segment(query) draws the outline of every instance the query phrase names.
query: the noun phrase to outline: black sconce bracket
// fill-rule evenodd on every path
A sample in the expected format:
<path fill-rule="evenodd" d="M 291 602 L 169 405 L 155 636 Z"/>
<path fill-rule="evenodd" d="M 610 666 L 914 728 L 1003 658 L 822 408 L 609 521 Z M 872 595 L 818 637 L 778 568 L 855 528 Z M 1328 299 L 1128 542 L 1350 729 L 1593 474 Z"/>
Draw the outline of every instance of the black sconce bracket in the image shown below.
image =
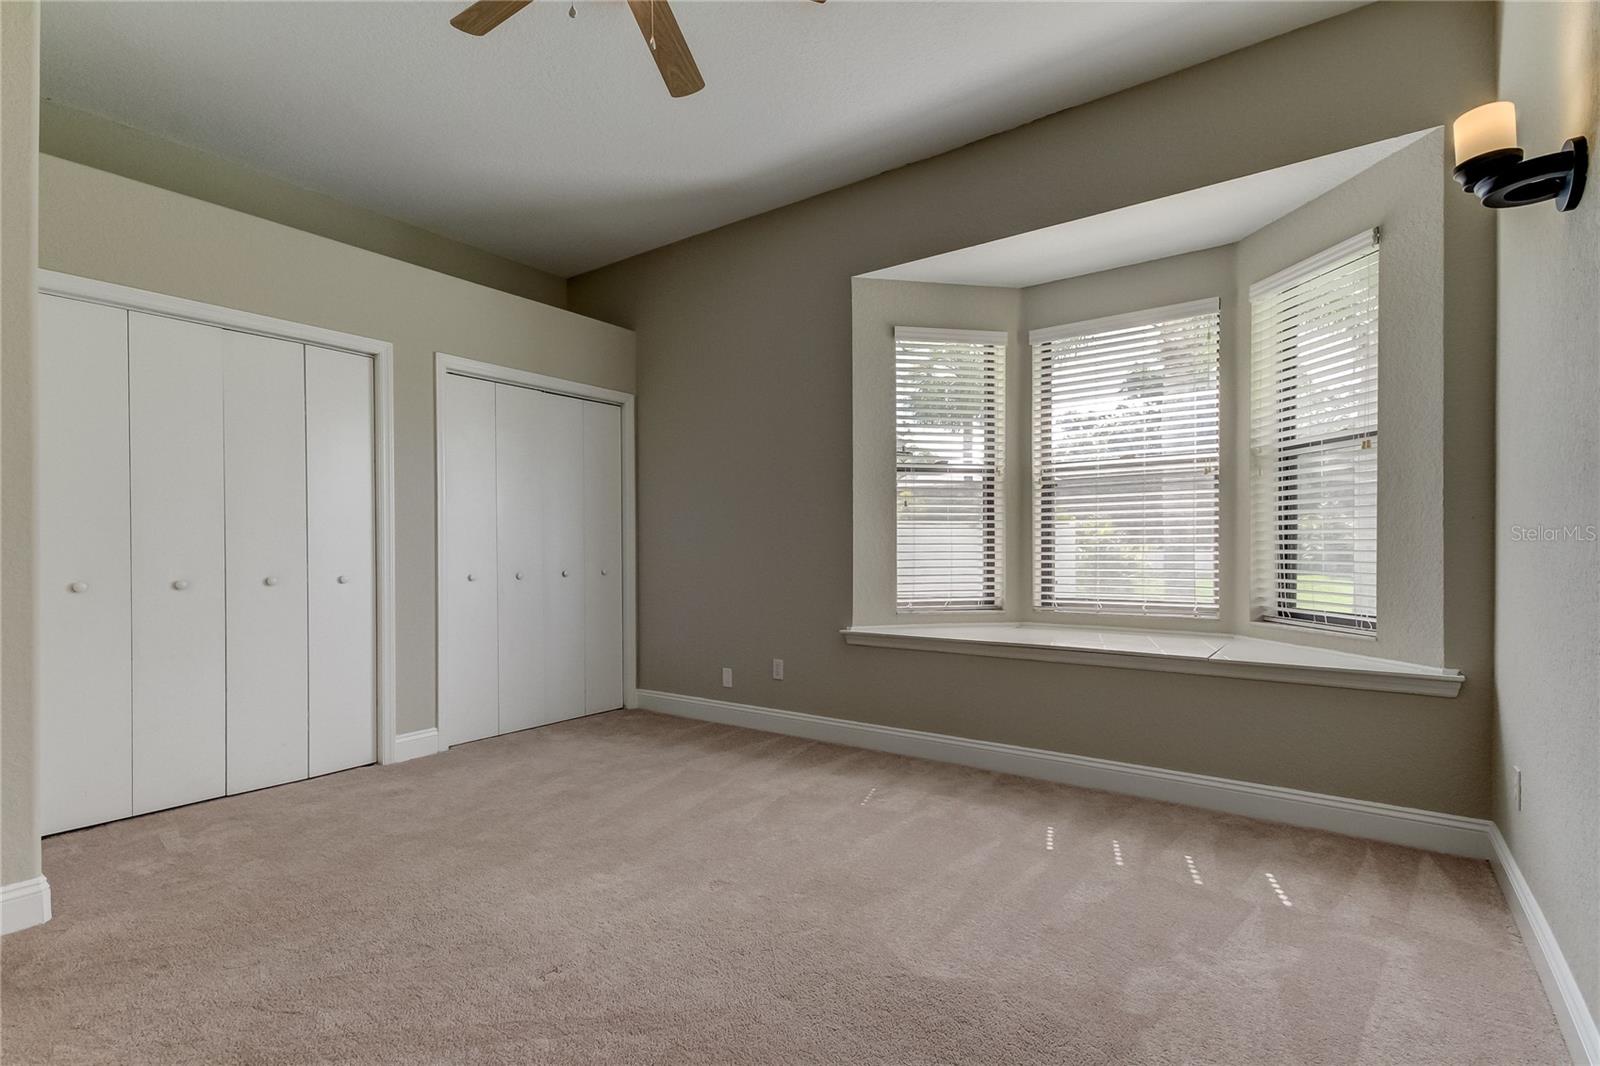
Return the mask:
<path fill-rule="evenodd" d="M 1492 208 L 1514 207 L 1554 199 L 1558 211 L 1570 211 L 1578 205 L 1585 186 L 1588 157 L 1588 143 L 1586 137 L 1579 136 L 1566 141 L 1559 152 L 1524 160 L 1522 148 L 1501 149 L 1471 158 L 1455 168 L 1454 177 L 1466 191 L 1476 195 L 1485 206 Z"/>

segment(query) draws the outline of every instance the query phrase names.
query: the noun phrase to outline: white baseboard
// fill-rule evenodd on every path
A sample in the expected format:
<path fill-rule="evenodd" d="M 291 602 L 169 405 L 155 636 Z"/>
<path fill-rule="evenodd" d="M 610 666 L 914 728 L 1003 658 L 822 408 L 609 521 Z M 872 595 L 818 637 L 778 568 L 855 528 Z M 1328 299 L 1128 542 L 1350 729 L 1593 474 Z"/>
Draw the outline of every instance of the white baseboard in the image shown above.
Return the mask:
<path fill-rule="evenodd" d="M 51 894 L 47 879 L 41 875 L 25 881 L 18 882 L 0 887 L 0 934 L 7 934 L 49 921 L 51 917 Z"/>
<path fill-rule="evenodd" d="M 1249 782 L 1005 744 L 654 691 L 639 692 L 640 706 L 669 714 L 984 769 L 1225 812 L 1466 857 L 1488 859 L 1491 855 L 1489 821 Z"/>
<path fill-rule="evenodd" d="M 440 749 L 438 732 L 435 727 L 395 735 L 392 762 L 400 762 L 412 759 L 436 754 Z"/>
<path fill-rule="evenodd" d="M 1490 835 L 1493 849 L 1493 868 L 1550 1000 L 1575 1063 L 1600 1065 L 1600 1033 L 1556 938 L 1498 826 L 1491 825 Z"/>

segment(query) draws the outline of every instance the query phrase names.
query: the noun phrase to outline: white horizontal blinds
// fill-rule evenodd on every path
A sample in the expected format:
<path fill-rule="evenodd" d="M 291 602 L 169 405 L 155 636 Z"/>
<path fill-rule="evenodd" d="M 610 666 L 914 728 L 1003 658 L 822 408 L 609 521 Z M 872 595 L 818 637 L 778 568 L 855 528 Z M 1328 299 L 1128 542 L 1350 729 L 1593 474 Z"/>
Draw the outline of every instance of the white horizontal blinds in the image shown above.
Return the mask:
<path fill-rule="evenodd" d="M 1006 334 L 990 332 L 898 328 L 895 332 L 895 390 L 897 605 L 900 611 L 994 610 L 1002 605 L 1002 465 Z"/>
<path fill-rule="evenodd" d="M 1035 606 L 1043 610 L 1215 618 L 1218 611 L 1219 301 L 1212 299 L 1032 333 Z"/>
<path fill-rule="evenodd" d="M 1344 630 L 1375 631 L 1377 623 L 1377 522 L 1379 287 L 1378 233 L 1372 230 L 1252 287 L 1252 429 L 1254 524 L 1253 600 L 1255 617 Z"/>

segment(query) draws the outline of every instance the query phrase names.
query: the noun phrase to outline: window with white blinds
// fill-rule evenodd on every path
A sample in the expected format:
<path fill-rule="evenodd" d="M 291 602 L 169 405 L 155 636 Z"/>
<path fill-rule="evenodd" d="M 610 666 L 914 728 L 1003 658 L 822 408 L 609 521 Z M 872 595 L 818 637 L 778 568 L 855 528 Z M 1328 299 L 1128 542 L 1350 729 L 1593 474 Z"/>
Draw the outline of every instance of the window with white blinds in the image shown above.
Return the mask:
<path fill-rule="evenodd" d="M 1374 632 L 1377 625 L 1377 519 L 1379 296 L 1378 233 L 1364 233 L 1251 288 L 1252 340 L 1252 484 L 1254 511 L 1253 609 L 1256 618 L 1344 630 Z"/>
<path fill-rule="evenodd" d="M 1032 400 L 1035 605 L 1044 610 L 1209 618 L 1218 615 L 1219 300 L 1207 300 L 1033 332 Z"/>
<path fill-rule="evenodd" d="M 1002 607 L 1004 365 L 1007 339 L 1003 332 L 895 328 L 895 388 L 897 608 L 902 611 L 994 610 Z"/>

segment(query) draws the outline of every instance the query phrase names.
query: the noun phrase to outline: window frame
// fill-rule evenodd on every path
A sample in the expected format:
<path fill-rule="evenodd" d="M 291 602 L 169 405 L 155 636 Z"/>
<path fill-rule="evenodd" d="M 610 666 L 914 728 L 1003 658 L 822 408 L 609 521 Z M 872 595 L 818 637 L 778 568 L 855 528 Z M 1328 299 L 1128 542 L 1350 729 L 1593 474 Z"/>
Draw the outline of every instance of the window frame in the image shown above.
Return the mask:
<path fill-rule="evenodd" d="M 1008 442 L 1006 436 L 1008 408 L 1007 365 L 1011 355 L 1009 334 L 1004 331 L 894 326 L 892 349 L 893 373 L 899 374 L 901 344 L 963 344 L 990 350 L 994 369 L 989 386 L 991 405 L 986 433 L 994 443 L 994 461 L 987 464 L 968 464 L 958 467 L 902 463 L 900 445 L 901 426 L 898 381 L 891 392 L 894 536 L 894 563 L 892 599 L 896 616 L 920 616 L 946 614 L 961 616 L 1001 613 L 1007 609 L 1006 584 L 1006 522 L 1008 505 L 1005 490 Z M 900 572 L 900 478 L 903 473 L 932 473 L 938 471 L 958 473 L 968 471 L 979 476 L 983 538 L 983 588 L 979 597 L 968 603 L 952 599 L 916 604 L 902 595 Z"/>
<path fill-rule="evenodd" d="M 1225 343 L 1221 296 L 1210 296 L 1175 304 L 1147 308 L 1036 329 L 1029 332 L 1029 378 L 1026 450 L 1031 458 L 1028 493 L 1031 576 L 1030 610 L 1050 618 L 1083 619 L 1082 625 L 1095 618 L 1155 620 L 1171 623 L 1185 622 L 1220 623 L 1225 613 L 1223 558 L 1227 548 L 1221 532 L 1225 490 L 1223 474 L 1224 455 L 1223 374 Z M 1045 551 L 1044 482 L 1041 460 L 1054 438 L 1053 422 L 1047 420 L 1041 429 L 1042 385 L 1042 347 L 1054 342 L 1162 324 L 1184 322 L 1209 317 L 1211 322 L 1210 376 L 1212 392 L 1211 416 L 1216 428 L 1210 467 L 1210 513 L 1212 518 L 1211 565 L 1211 595 L 1209 601 L 1197 600 L 1187 608 L 1163 608 L 1148 601 L 1105 601 L 1105 607 L 1086 603 L 1046 602 L 1046 571 L 1055 569 L 1056 554 Z"/>
<path fill-rule="evenodd" d="M 1372 457 L 1373 497 L 1371 507 L 1373 570 L 1370 615 L 1354 608 L 1347 613 L 1308 609 L 1300 604 L 1298 589 L 1288 601 L 1283 575 L 1300 573 L 1301 552 L 1286 547 L 1286 532 L 1297 542 L 1302 534 L 1298 507 L 1284 508 L 1285 500 L 1298 500 L 1298 489 L 1286 487 L 1281 478 L 1285 439 L 1294 439 L 1294 486 L 1309 457 L 1338 454 L 1341 446 L 1360 440 L 1359 451 L 1378 451 L 1381 366 L 1381 234 L 1377 227 L 1355 235 L 1249 286 L 1248 297 L 1250 398 L 1248 416 L 1251 463 L 1249 509 L 1251 514 L 1249 620 L 1266 625 L 1296 627 L 1330 634 L 1376 638 L 1379 627 L 1378 553 L 1380 525 L 1377 456 Z M 1281 423 L 1296 407 L 1292 396 L 1276 395 L 1269 412 L 1258 390 L 1265 381 L 1282 382 L 1284 374 L 1263 371 L 1264 362 L 1283 353 L 1265 353 L 1259 346 L 1263 318 L 1277 309 L 1263 306 L 1291 289 L 1370 258 L 1372 262 L 1371 314 L 1364 331 L 1371 335 L 1370 386 L 1373 399 L 1369 427 L 1308 436 L 1287 438 L 1281 430 L 1274 435 L 1269 456 L 1258 434 L 1265 418 Z"/>

